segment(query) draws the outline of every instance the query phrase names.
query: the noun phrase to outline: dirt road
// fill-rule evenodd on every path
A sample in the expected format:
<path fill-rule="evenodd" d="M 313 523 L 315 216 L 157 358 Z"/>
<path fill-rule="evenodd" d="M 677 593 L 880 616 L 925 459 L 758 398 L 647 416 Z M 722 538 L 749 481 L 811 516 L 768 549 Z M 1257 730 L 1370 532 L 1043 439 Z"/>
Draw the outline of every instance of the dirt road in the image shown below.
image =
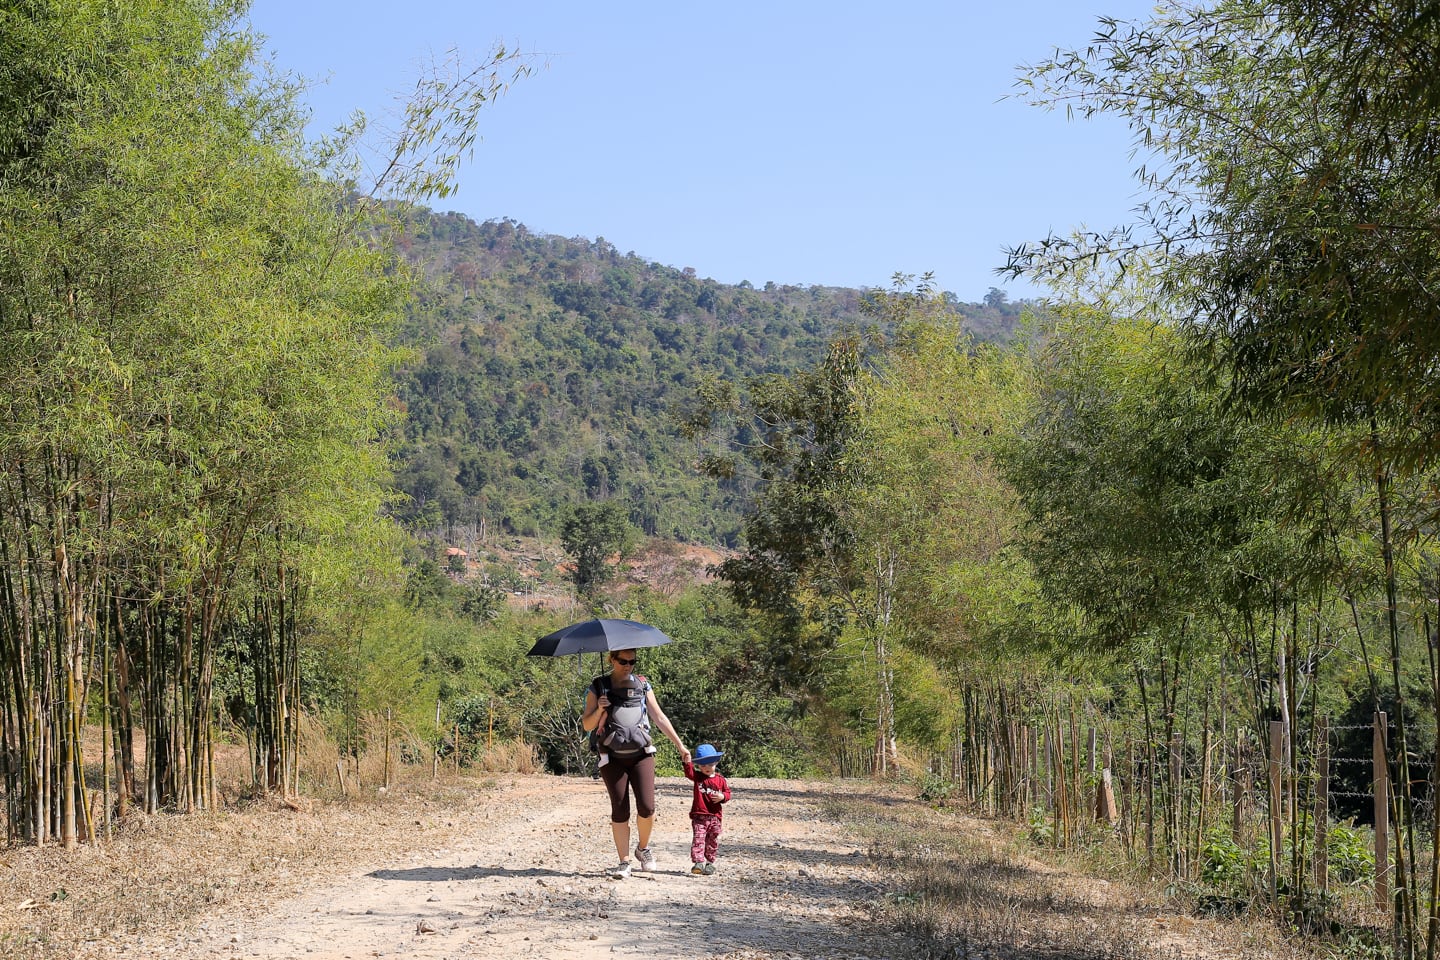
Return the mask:
<path fill-rule="evenodd" d="M 375 957 L 438 960 L 474 958 L 757 958 L 788 957 L 860 958 L 904 956 L 906 945 L 866 924 L 865 904 L 883 895 L 882 882 L 856 844 L 818 816 L 814 801 L 834 784 L 732 779 L 735 796 L 727 812 L 717 874 L 705 878 L 689 875 L 689 782 L 662 778 L 654 847 L 659 871 L 616 881 L 603 878 L 602 868 L 614 862 L 603 789 L 596 780 L 508 777 L 489 791 L 466 823 L 458 821 L 447 845 L 415 850 L 393 862 L 367 864 L 339 881 L 248 916 L 210 921 L 183 945 L 171 943 L 149 955 L 194 958 L 239 957 L 269 960 L 358 960 Z"/>

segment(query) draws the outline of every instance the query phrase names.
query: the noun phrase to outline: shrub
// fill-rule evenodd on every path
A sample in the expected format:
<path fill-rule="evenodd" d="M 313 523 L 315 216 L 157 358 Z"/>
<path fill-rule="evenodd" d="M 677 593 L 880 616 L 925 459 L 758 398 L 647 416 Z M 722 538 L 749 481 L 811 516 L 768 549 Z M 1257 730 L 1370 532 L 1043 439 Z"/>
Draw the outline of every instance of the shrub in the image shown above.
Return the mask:
<path fill-rule="evenodd" d="M 1363 884 L 1373 880 L 1375 871 L 1375 861 L 1370 839 L 1366 833 L 1354 826 L 1353 821 L 1333 825 L 1328 833 L 1327 850 L 1332 875 L 1337 881 L 1348 884 Z"/>
<path fill-rule="evenodd" d="M 1238 893 L 1246 886 L 1251 864 L 1248 854 L 1227 833 L 1211 832 L 1206 838 L 1202 851 L 1201 881 L 1207 886 L 1229 893 Z"/>
<path fill-rule="evenodd" d="M 929 772 L 920 783 L 919 796 L 921 800 L 938 806 L 942 806 L 948 803 L 956 791 L 956 785 L 954 781 Z"/>
<path fill-rule="evenodd" d="M 1043 807 L 1033 807 L 1030 813 L 1029 820 L 1029 835 L 1032 841 L 1042 844 L 1053 845 L 1056 839 L 1053 820 Z"/>

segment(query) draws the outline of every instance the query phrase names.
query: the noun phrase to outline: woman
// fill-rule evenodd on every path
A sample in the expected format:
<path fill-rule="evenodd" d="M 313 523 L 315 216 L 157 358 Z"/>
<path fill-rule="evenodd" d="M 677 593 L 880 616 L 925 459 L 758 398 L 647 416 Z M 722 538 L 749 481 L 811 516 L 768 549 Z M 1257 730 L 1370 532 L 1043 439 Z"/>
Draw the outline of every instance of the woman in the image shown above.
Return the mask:
<path fill-rule="evenodd" d="M 636 657 L 634 649 L 609 652 L 610 672 L 594 679 L 588 691 L 582 721 L 583 730 L 596 732 L 599 743 L 600 774 L 610 797 L 612 834 L 620 863 L 605 872 L 614 879 L 630 876 L 629 842 L 630 794 L 634 794 L 637 817 L 637 842 L 634 853 L 639 871 L 653 871 L 657 863 L 649 845 L 655 814 L 655 748 L 648 735 L 652 722 L 672 741 L 684 762 L 692 757 L 659 705 L 649 682 L 635 673 Z"/>

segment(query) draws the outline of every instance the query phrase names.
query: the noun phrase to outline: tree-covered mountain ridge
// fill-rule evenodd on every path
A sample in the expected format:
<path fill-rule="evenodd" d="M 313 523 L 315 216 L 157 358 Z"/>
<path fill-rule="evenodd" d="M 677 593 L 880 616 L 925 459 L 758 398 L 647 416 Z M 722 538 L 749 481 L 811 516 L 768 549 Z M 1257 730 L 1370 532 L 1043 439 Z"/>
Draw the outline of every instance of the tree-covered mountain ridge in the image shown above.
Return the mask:
<path fill-rule="evenodd" d="M 468 528 L 479 535 L 553 536 L 564 516 L 578 503 L 618 498 L 627 505 L 631 522 L 649 537 L 733 546 L 751 492 L 744 480 L 721 482 L 701 475 L 694 466 L 698 451 L 675 430 L 674 413 L 708 376 L 737 383 L 769 375 L 786 375 L 818 362 L 834 334 L 869 325 L 864 306 L 872 289 L 826 286 L 726 284 L 618 250 L 604 238 L 567 238 L 536 232 L 509 218 L 478 222 L 462 214 L 423 211 L 398 246 L 424 278 L 409 305 L 400 340 L 413 356 L 398 373 L 397 396 L 405 416 L 396 448 L 396 483 L 407 498 L 396 507 L 400 517 L 421 529 Z M 967 332 L 982 341 L 1013 337 L 1024 305 L 992 289 L 983 303 L 964 303 L 945 293 Z"/>

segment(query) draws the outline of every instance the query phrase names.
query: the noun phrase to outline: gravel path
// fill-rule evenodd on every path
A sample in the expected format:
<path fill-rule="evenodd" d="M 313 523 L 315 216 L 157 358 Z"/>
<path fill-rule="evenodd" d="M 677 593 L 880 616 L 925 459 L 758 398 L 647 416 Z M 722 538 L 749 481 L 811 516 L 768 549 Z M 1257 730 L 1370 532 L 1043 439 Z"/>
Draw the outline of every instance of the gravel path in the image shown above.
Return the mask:
<path fill-rule="evenodd" d="M 375 957 L 439 960 L 522 957 L 543 960 L 584 957 L 755 958 L 871 958 L 904 956 L 907 948 L 890 933 L 870 929 L 866 905 L 883 895 L 883 880 L 854 841 L 816 814 L 815 800 L 835 784 L 732 778 L 735 797 L 727 810 L 717 873 L 707 878 L 689 875 L 689 781 L 661 778 L 654 846 L 659 870 L 620 881 L 604 879 L 601 868 L 614 862 L 603 787 L 595 780 L 531 777 L 504 781 L 488 792 L 464 821 L 457 819 L 448 843 L 354 869 L 345 877 L 243 917 L 215 918 L 179 948 L 126 953 L 203 960 L 224 957 L 297 960 L 358 960 Z"/>

